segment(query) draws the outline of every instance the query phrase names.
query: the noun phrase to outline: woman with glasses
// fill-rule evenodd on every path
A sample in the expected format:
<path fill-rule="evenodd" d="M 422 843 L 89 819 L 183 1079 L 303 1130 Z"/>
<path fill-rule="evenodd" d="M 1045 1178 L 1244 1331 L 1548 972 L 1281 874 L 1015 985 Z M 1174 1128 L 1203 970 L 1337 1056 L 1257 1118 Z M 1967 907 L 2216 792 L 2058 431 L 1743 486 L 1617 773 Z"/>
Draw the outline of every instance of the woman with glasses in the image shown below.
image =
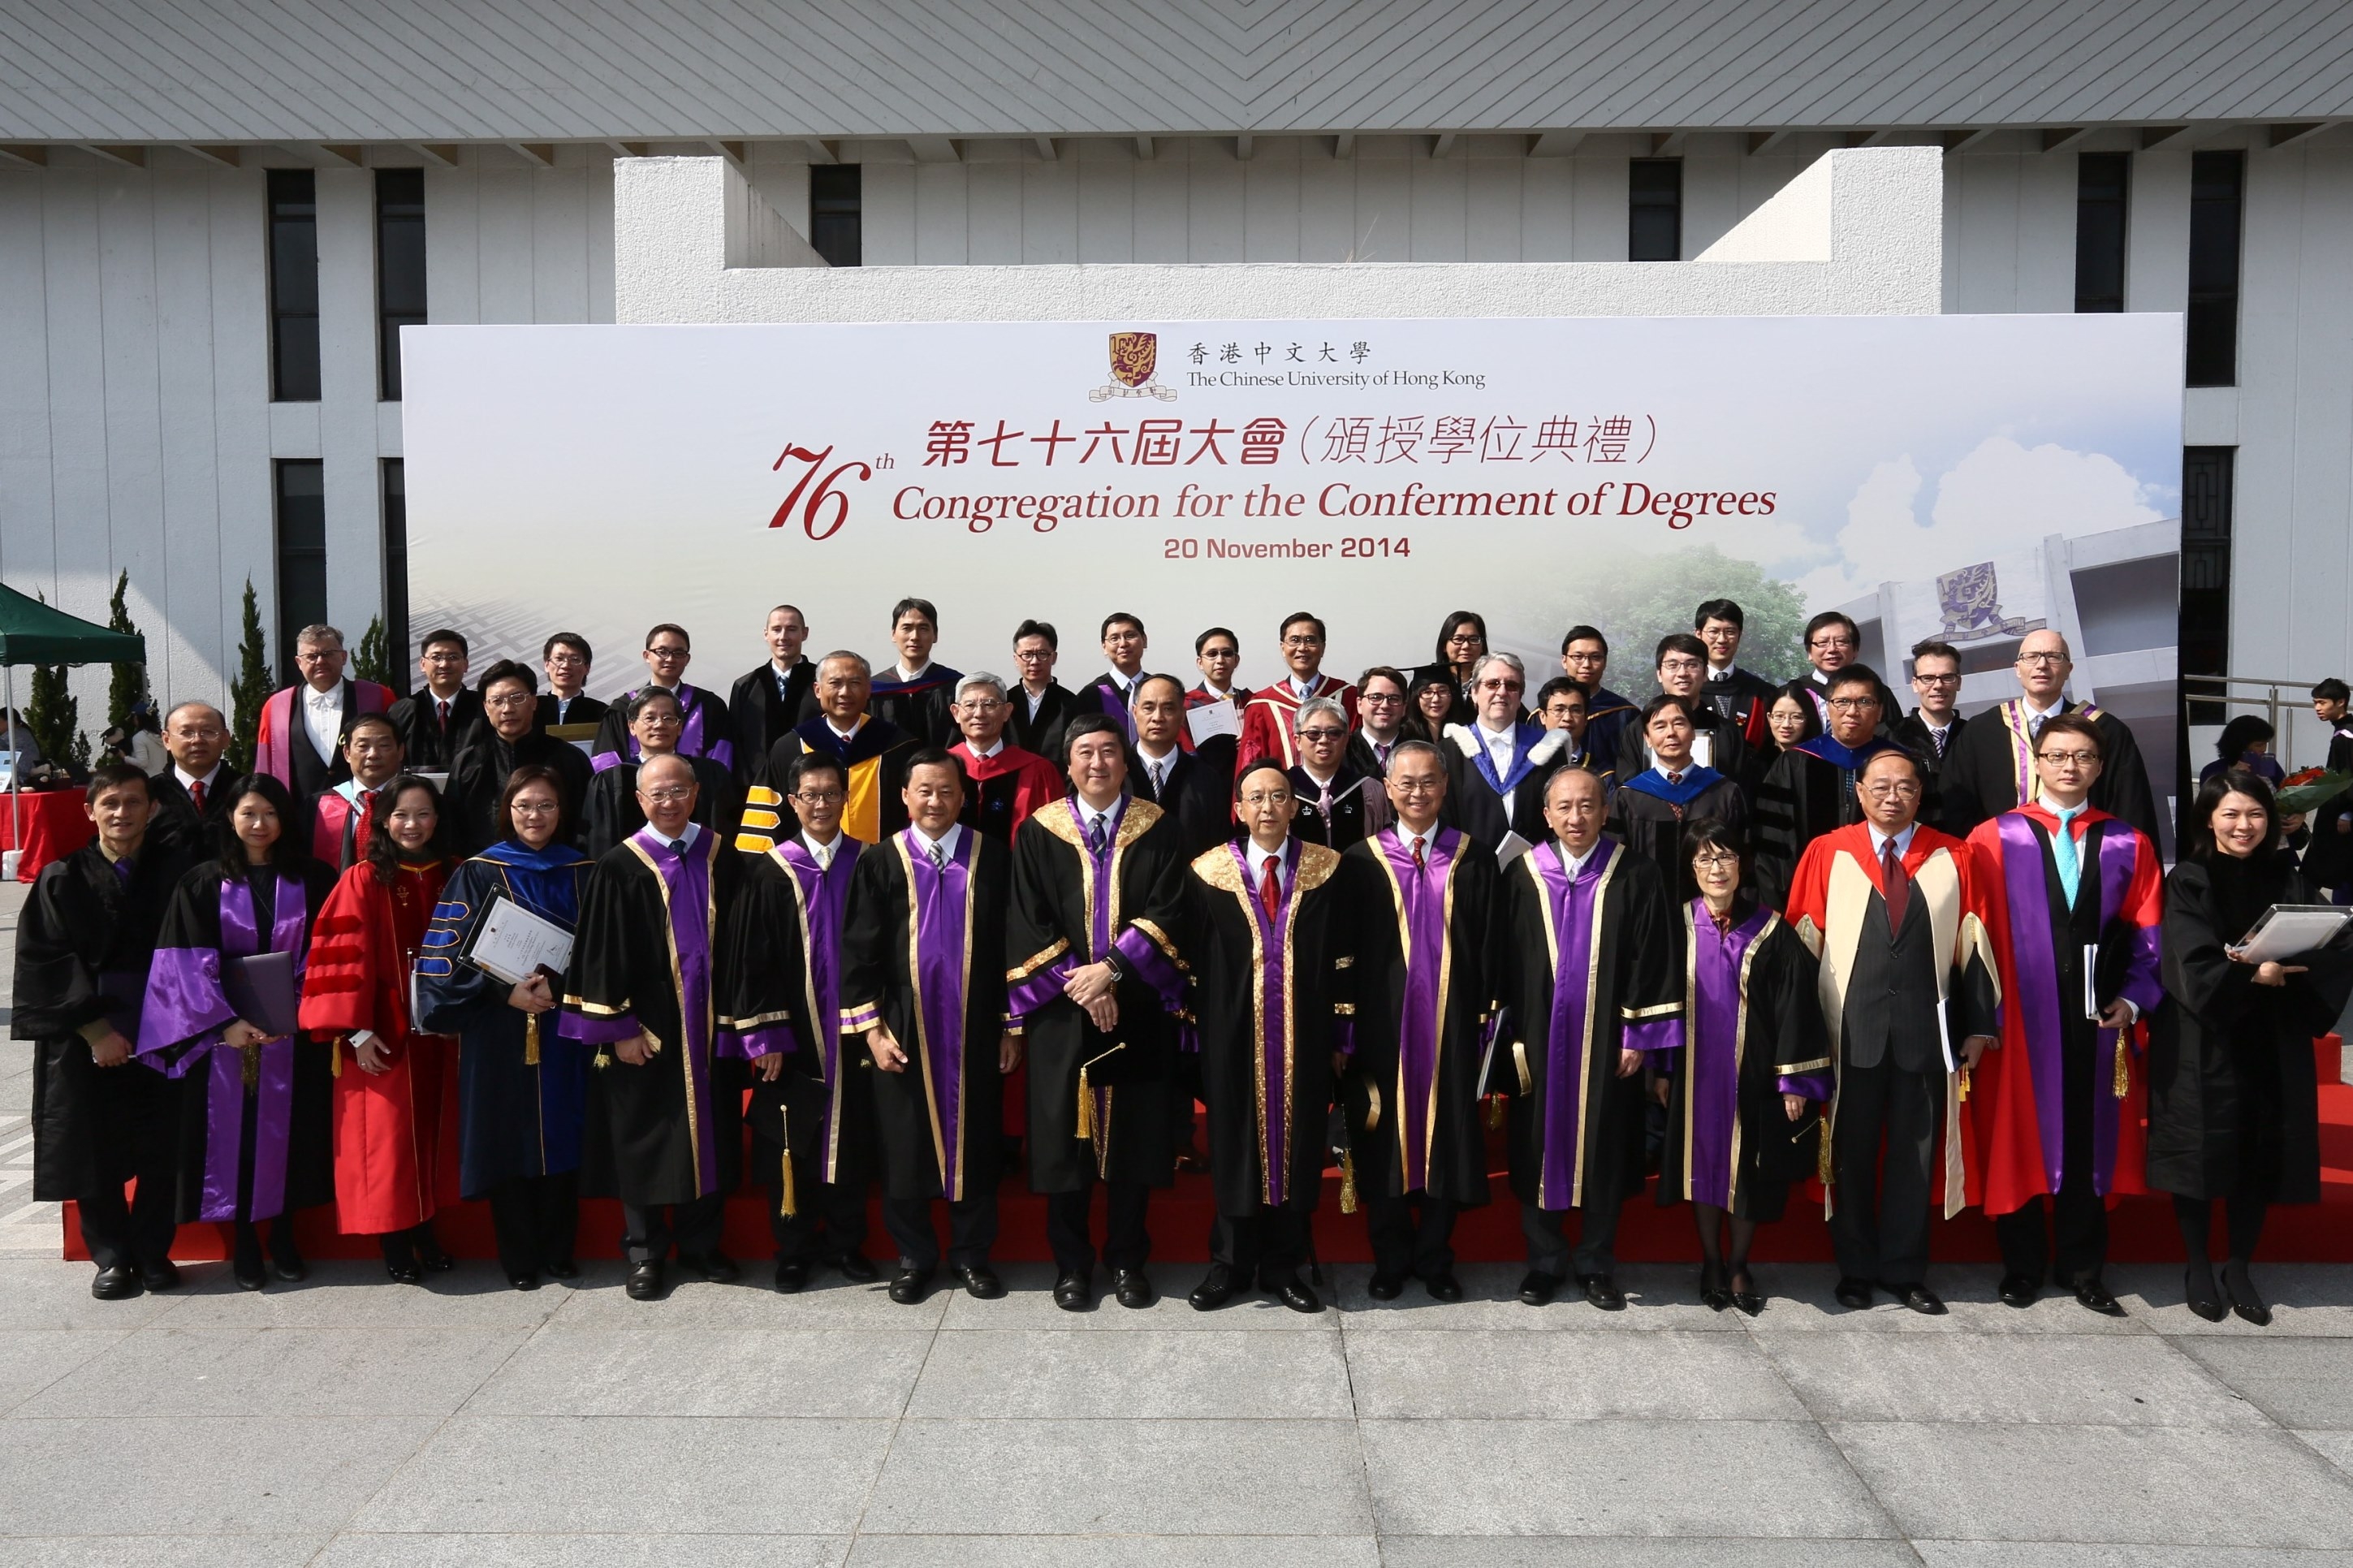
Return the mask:
<path fill-rule="evenodd" d="M 2162 945 L 2164 996 L 2152 1024 L 2148 1048 L 2147 1177 L 2151 1188 L 2171 1193 L 2188 1258 L 2184 1295 L 2193 1312 L 2212 1322 L 2228 1308 L 2251 1324 L 2268 1325 L 2272 1314 L 2249 1276 L 2252 1257 L 2272 1203 L 2316 1203 L 2321 1195 L 2316 1075 L 2311 1041 L 2333 1029 L 2353 991 L 2353 959 L 2342 939 L 2321 950 L 2254 962 L 2232 951 L 2274 906 L 2314 901 L 2292 857 L 2285 853 L 2270 784 L 2249 771 L 2233 768 L 2205 780 L 2190 810 L 2186 854 L 2167 879 Z M 2211 1263 L 2211 1204 L 2220 1199 L 2229 1218 L 2228 1256 L 2218 1292 Z"/>
<path fill-rule="evenodd" d="M 589 1046 L 558 1035 L 556 1009 L 564 990 L 562 975 L 536 974 L 517 983 L 497 979 L 461 956 L 483 919 L 502 898 L 568 931 L 576 924 L 580 895 L 593 863 L 561 839 L 565 783 L 552 769 L 526 764 L 508 776 L 498 804 L 499 840 L 453 872 L 434 911 L 417 969 L 420 1020 L 426 1028 L 458 1035 L 459 1189 L 461 1198 L 489 1202 L 501 1267 L 515 1289 L 536 1289 L 542 1274 L 563 1280 L 576 1277 L 577 1181 Z"/>
<path fill-rule="evenodd" d="M 1424 674 L 1446 676 L 1454 694 L 1452 707 L 1442 722 L 1469 724 L 1472 709 L 1470 687 L 1477 662 L 1490 651 L 1484 617 L 1467 609 L 1450 613 L 1439 630 L 1432 661 L 1415 672 L 1417 683 Z"/>
<path fill-rule="evenodd" d="M 629 736 L 639 753 L 638 760 L 622 761 L 596 774 L 589 783 L 582 818 L 582 837 L 589 857 L 597 859 L 644 826 L 646 818 L 638 800 L 638 779 L 644 758 L 678 753 L 684 715 L 675 693 L 651 686 L 624 700 L 620 705 Z M 732 773 L 704 757 L 683 758 L 694 774 L 696 795 L 691 820 L 732 838 L 743 810 Z"/>
<path fill-rule="evenodd" d="M 1440 745 L 1447 726 L 1456 721 L 1453 716 L 1457 705 L 1464 700 L 1451 671 L 1424 668 L 1414 673 L 1408 696 L 1407 713 L 1401 727 L 1408 737 Z"/>
<path fill-rule="evenodd" d="M 1699 893 L 1683 904 L 1674 926 L 1678 971 L 1686 977 L 1683 1048 L 1657 1088 L 1668 1110 L 1658 1202 L 1691 1202 L 1702 1251 L 1701 1296 L 1707 1307 L 1757 1315 L 1764 1307 L 1747 1262 L 1757 1226 L 1781 1218 L 1789 1184 L 1816 1168 L 1820 1103 L 1827 1098 L 1831 1070 L 1817 993 L 1817 961 L 1788 925 L 1745 892 L 1746 849 L 1737 826 L 1704 817 L 1691 823 L 1684 835 L 1689 874 Z"/>

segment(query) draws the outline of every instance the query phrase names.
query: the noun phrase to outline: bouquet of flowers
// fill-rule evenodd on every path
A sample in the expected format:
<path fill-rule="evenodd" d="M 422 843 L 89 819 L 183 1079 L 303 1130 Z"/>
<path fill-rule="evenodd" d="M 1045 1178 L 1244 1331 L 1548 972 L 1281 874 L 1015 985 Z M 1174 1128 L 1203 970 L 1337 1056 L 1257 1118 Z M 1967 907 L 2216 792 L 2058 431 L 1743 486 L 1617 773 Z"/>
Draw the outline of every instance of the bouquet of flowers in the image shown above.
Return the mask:
<path fill-rule="evenodd" d="M 2306 814 L 2353 787 L 2353 774 L 2330 771 L 2321 768 L 2309 768 L 2284 778 L 2276 793 L 2277 808 L 2283 816 Z"/>

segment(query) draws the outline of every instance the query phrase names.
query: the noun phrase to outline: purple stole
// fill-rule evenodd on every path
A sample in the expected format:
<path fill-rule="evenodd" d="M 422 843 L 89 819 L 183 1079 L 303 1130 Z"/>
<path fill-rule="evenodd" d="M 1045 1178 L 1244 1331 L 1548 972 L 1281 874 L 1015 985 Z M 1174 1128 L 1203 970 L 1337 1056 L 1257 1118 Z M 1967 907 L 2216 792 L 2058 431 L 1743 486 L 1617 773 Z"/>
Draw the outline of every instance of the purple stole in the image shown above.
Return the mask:
<path fill-rule="evenodd" d="M 1417 869 L 1403 829 L 1384 830 L 1375 840 L 1380 864 L 1388 876 L 1399 927 L 1405 988 L 1398 1021 L 1394 1121 L 1401 1157 L 1399 1192 L 1408 1192 L 1426 1187 L 1435 1123 L 1439 1066 L 1451 968 L 1451 930 L 1453 880 L 1464 835 L 1443 826 L 1432 835 L 1426 868 Z"/>
<path fill-rule="evenodd" d="M 1731 1209 L 1740 1158 L 1739 1098 L 1741 1074 L 1749 1044 L 1747 1032 L 1750 969 L 1756 950 L 1779 919 L 1772 909 L 1761 906 L 1728 932 L 1720 932 L 1703 898 L 1685 906 L 1687 951 L 1685 1018 L 1683 1166 L 1680 1178 L 1683 1195 L 1691 1202 Z"/>
<path fill-rule="evenodd" d="M 2052 929 L 2042 842 L 2032 817 L 2012 810 L 1995 818 L 2011 955 L 2014 996 L 2002 999 L 2020 1007 L 2043 1161 L 2051 1193 L 2059 1192 L 2063 1177 L 2063 1028 L 2071 1009 L 2080 1012 L 2081 997 L 2060 997 L 2055 969 L 2043 956 L 2054 954 L 2063 935 Z M 2124 1048 L 2122 1031 L 2096 1031 L 2093 1073 L 2093 1190 L 2103 1197 L 2110 1191 L 2116 1157 L 2121 1101 L 2105 1088 L 2112 1080 L 2117 1051 Z M 2096 890 L 2101 931 L 2120 914 L 2137 868 L 2140 836 L 2122 821 L 2108 817 L 2115 828 L 2101 834 L 2095 866 L 2084 863 L 2078 894 Z M 2137 950 L 2124 993 L 2149 1017 L 2162 997 L 2157 981 L 2160 933 L 2157 927 L 2135 927 L 2132 939 Z"/>
<path fill-rule="evenodd" d="M 969 983 L 973 909 L 969 885 L 978 834 L 967 827 L 944 868 L 934 865 L 926 846 L 912 826 L 892 838 L 909 883 L 911 967 L 914 990 L 916 1039 L 911 1053 L 922 1073 L 944 1196 L 953 1202 L 967 1198 L 965 1174 L 965 1079 L 966 1071 L 965 1001 Z M 995 1136 L 996 1128 L 983 1128 L 981 1136 Z"/>
<path fill-rule="evenodd" d="M 794 881 L 800 920 L 802 946 L 807 963 L 806 1001 L 811 1038 L 828 1094 L 821 1179 L 829 1184 L 837 1181 L 846 1085 L 841 1073 L 839 1013 L 840 938 L 848 886 L 860 846 L 845 833 L 838 837 L 829 870 L 822 870 L 798 836 L 777 845 L 768 853 Z"/>
<path fill-rule="evenodd" d="M 269 1218 L 284 1212 L 296 1058 L 296 1040 L 275 1039 L 246 1052 L 228 1048 L 219 1034 L 237 1017 L 221 984 L 223 960 L 300 949 L 308 917 L 306 887 L 301 879 L 278 876 L 271 930 L 265 947 L 259 930 L 251 888 L 242 877 L 223 877 L 218 895 L 220 948 L 157 948 L 150 974 L 137 1053 L 151 1057 L 184 1042 L 196 1042 L 178 1061 L 163 1068 L 171 1076 L 184 1076 L 206 1063 L 206 1132 L 198 1219 L 233 1222 L 237 1216 L 238 1171 L 251 1063 L 255 1152 L 249 1220 Z"/>
<path fill-rule="evenodd" d="M 1281 871 L 1282 889 L 1276 915 L 1270 920 L 1249 880 L 1248 862 L 1266 857 L 1246 840 L 1225 847 L 1241 868 L 1240 894 L 1251 928 L 1254 972 L 1261 985 L 1255 1012 L 1253 1064 L 1263 1202 L 1279 1207 L 1287 1202 L 1293 1111 L 1294 1020 L 1289 960 L 1299 901 L 1300 839 L 1288 839 Z"/>
<path fill-rule="evenodd" d="M 625 842 L 656 874 L 662 893 L 671 964 L 686 1039 L 678 1043 L 686 1087 L 689 1132 L 696 1167 L 696 1192 L 699 1197 L 720 1190 L 716 1144 L 703 1131 L 712 1124 L 712 1072 L 714 1051 L 712 1012 L 712 966 L 711 937 L 717 922 L 711 862 L 719 846 L 718 835 L 705 829 L 682 855 L 664 846 L 649 825 Z M 621 1039 L 641 1027 L 631 1018 Z"/>
<path fill-rule="evenodd" d="M 1585 1075 L 1593 1053 L 1595 1027 L 1590 1001 L 1597 976 L 1600 916 L 1608 885 L 1624 849 L 1605 835 L 1572 880 L 1555 840 L 1535 846 L 1525 857 L 1540 885 L 1554 984 L 1546 1044 L 1547 1074 L 1543 1105 L 1536 1109 L 1544 1128 L 1544 1153 L 1539 1176 L 1538 1206 L 1549 1210 L 1581 1205 L 1584 1169 Z"/>
<path fill-rule="evenodd" d="M 1137 738 L 1134 722 L 1126 700 L 1123 698 L 1117 686 L 1108 680 L 1097 682 L 1094 688 L 1100 695 L 1104 715 L 1114 718 L 1121 726 L 1128 746 L 1132 748 L 1136 745 Z M 1189 745 L 1189 726 L 1181 733 Z M 1136 679 L 1139 683 L 1145 676 L 1140 672 Z"/>
<path fill-rule="evenodd" d="M 2012 780 L 2015 796 L 2010 805 L 2024 805 L 2036 800 L 2040 784 L 2033 768 L 2032 735 L 2025 717 L 2023 698 L 2004 700 L 1993 710 L 2001 724 L 2010 754 Z M 2052 715 L 2064 713 L 2091 721 L 2104 715 L 2103 711 L 2089 703 L 2069 706 L 2063 699 Z M 2107 1161 L 2104 1159 L 2101 1169 L 2105 1169 Z"/>
<path fill-rule="evenodd" d="M 676 750 L 681 757 L 704 758 L 722 768 L 733 768 L 733 747 L 729 741 L 710 742 L 706 733 L 706 715 L 713 701 L 702 689 L 682 681 L 675 692 L 681 708 L 681 727 Z M 637 738 L 624 728 L 625 752 L 599 752 L 591 758 L 592 768 L 600 773 L 625 762 L 641 761 Z M 616 709 L 639 694 L 632 692 L 615 701 Z"/>

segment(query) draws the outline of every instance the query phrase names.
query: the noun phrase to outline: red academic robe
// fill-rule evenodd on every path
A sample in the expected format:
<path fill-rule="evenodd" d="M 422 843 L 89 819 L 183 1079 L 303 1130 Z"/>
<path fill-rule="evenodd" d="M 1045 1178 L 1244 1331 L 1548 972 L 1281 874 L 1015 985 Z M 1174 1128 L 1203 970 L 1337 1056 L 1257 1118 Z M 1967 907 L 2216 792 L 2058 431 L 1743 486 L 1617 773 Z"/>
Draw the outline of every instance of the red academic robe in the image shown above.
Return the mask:
<path fill-rule="evenodd" d="M 963 766 L 969 780 L 976 787 L 1006 774 L 1017 777 L 1011 821 L 1007 830 L 1008 842 L 1032 813 L 1050 802 L 1066 797 L 1068 790 L 1062 772 L 1048 758 L 1006 742 L 998 751 L 986 758 L 976 758 L 966 741 L 959 741 L 949 749 Z"/>
<path fill-rule="evenodd" d="M 1300 760 L 1295 734 L 1297 711 L 1303 700 L 1287 679 L 1252 694 L 1244 707 L 1238 757 L 1242 765 L 1264 757 L 1279 757 L 1286 768 L 1297 766 Z M 1328 675 L 1321 675 L 1311 695 L 1339 701 L 1346 715 L 1349 729 L 1357 726 L 1357 691 L 1353 685 Z"/>
<path fill-rule="evenodd" d="M 1968 839 L 1987 895 L 1988 920 L 2003 1000 L 2000 1049 L 1985 1054 L 1974 1076 L 1972 1129 L 1976 1141 L 1968 1199 L 1991 1214 L 2006 1214 L 2058 1188 L 2062 1150 L 2060 1036 L 2082 1010 L 2082 997 L 2059 994 L 2054 969 L 2054 935 L 2041 836 L 2058 832 L 2058 815 L 2038 801 L 1978 824 Z M 2105 1030 L 2094 1047 L 2094 1188 L 2107 1197 L 2148 1192 L 2145 1178 L 2147 1075 L 2128 1058 L 2146 1048 L 2147 1022 L 2162 997 L 2159 975 L 2164 873 L 2156 847 L 2146 835 L 2109 813 L 2087 806 L 2072 822 L 2084 881 L 2098 893 L 2096 928 L 2105 951 L 2121 943 L 2120 965 L 2108 984 L 2140 1009 L 2127 1042 Z M 2119 1097 L 2117 1052 L 2126 1052 Z"/>
<path fill-rule="evenodd" d="M 322 907 L 315 930 L 299 1021 L 305 1033 L 333 1041 L 335 1073 L 333 1098 L 334 1175 L 339 1226 L 345 1234 L 380 1234 L 417 1226 L 434 1214 L 438 1134 L 454 1042 L 414 1032 L 409 1009 L 410 975 L 450 867 L 447 863 L 399 870 L 393 886 L 386 888 L 364 861 L 343 873 Z M 391 1054 L 391 1067 L 380 1075 L 361 1071 L 347 1035 L 364 1027 L 377 1035 Z"/>
<path fill-rule="evenodd" d="M 290 748 L 302 730 L 303 720 L 294 706 L 298 686 L 280 689 L 265 700 L 257 721 L 254 771 L 271 775 L 292 789 L 295 786 Z M 353 678 L 350 719 L 364 715 L 387 713 L 396 697 L 389 688 L 377 683 Z M 307 736 L 299 743 L 308 745 Z"/>

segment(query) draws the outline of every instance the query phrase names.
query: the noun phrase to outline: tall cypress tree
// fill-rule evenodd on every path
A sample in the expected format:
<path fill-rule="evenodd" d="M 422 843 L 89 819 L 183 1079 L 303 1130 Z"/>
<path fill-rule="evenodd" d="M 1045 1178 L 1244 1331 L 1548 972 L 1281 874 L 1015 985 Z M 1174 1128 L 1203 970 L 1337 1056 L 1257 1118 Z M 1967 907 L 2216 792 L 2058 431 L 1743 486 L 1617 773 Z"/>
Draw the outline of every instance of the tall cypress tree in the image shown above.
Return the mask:
<path fill-rule="evenodd" d="M 129 731 L 132 710 L 153 700 L 145 663 L 139 660 L 114 662 L 109 692 L 108 727 Z M 127 568 L 120 573 L 110 604 L 109 630 L 135 635 L 139 630 L 127 610 Z"/>
<path fill-rule="evenodd" d="M 31 690 L 24 715 L 25 724 L 45 759 L 56 765 L 87 767 L 90 760 L 90 740 L 79 730 L 78 700 L 70 694 L 67 664 L 37 664 L 32 667 Z M 36 589 L 40 601 L 46 603 L 46 593 Z"/>
<path fill-rule="evenodd" d="M 230 760 L 239 773 L 249 772 L 253 765 L 259 724 L 263 705 L 273 691 L 255 588 L 248 576 L 244 588 L 238 671 L 231 684 L 232 725 Z"/>
<path fill-rule="evenodd" d="M 372 619 L 359 643 L 353 663 L 352 674 L 355 679 L 372 682 L 397 690 L 393 680 L 382 615 Z"/>

